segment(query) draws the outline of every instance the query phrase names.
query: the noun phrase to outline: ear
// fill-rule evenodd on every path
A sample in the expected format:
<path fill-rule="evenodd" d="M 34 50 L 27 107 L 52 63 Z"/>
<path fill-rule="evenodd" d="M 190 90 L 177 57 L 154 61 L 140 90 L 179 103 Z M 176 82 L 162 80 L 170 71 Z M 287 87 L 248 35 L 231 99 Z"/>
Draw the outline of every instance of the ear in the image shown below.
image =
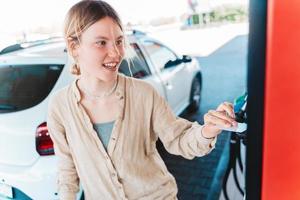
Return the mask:
<path fill-rule="evenodd" d="M 66 43 L 68 43 L 67 46 L 69 52 L 71 56 L 75 58 L 76 57 L 78 56 L 79 46 L 79 42 L 77 40 L 71 39 Z"/>

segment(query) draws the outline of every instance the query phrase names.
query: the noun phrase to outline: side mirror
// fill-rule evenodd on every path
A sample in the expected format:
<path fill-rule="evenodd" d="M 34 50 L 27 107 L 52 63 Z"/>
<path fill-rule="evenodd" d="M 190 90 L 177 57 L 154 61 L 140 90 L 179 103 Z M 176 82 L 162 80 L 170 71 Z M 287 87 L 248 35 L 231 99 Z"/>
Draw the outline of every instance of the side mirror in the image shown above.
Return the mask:
<path fill-rule="evenodd" d="M 182 60 L 183 63 L 188 63 L 192 61 L 192 58 L 191 57 L 187 55 L 183 55 Z"/>
<path fill-rule="evenodd" d="M 169 60 L 164 66 L 165 70 L 167 68 L 170 68 L 178 65 L 182 63 L 183 62 L 182 59 L 177 59 L 173 61 L 171 60 Z"/>

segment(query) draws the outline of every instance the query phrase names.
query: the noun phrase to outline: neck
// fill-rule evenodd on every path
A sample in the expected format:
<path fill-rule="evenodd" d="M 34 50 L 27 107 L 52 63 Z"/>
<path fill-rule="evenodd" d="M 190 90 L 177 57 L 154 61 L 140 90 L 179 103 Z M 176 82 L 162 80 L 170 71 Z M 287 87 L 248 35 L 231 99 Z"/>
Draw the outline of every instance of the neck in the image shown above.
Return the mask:
<path fill-rule="evenodd" d="M 79 87 L 83 93 L 88 93 L 84 95 L 90 95 L 95 97 L 99 96 L 103 96 L 111 91 L 115 88 L 117 81 L 117 77 L 113 79 L 108 81 L 104 81 L 96 78 L 86 77 L 80 77 L 78 83 Z"/>

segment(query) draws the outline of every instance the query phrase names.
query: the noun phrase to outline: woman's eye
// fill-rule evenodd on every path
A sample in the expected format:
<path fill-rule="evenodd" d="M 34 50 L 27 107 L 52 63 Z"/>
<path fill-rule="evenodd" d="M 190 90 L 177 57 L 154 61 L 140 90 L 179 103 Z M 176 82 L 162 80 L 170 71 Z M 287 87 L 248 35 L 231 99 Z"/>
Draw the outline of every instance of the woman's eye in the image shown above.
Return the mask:
<path fill-rule="evenodd" d="M 118 40 L 116 43 L 117 45 L 121 45 L 123 42 L 123 40 Z"/>
<path fill-rule="evenodd" d="M 104 46 L 106 43 L 106 41 L 99 41 L 95 43 L 100 46 Z"/>

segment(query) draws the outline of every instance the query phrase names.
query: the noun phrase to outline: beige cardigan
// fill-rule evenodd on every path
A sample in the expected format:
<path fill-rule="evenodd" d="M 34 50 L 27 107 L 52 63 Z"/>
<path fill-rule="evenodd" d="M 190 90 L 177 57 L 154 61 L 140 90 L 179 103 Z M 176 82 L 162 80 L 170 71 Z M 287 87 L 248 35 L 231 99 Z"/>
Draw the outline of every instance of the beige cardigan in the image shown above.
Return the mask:
<path fill-rule="evenodd" d="M 77 80 L 59 91 L 52 97 L 49 106 L 47 123 L 50 135 L 54 143 L 55 154 L 58 158 L 58 183 L 60 200 L 74 200 L 79 188 L 79 179 L 83 188 L 86 200 L 90 200 L 149 199 L 177 199 L 177 186 L 174 178 L 168 171 L 156 148 L 156 142 L 159 137 L 170 154 L 180 155 L 188 159 L 192 159 L 196 156 L 202 156 L 207 154 L 215 147 L 216 139 L 205 139 L 201 134 L 202 126 L 195 122 L 193 123 L 175 116 L 165 100 L 157 93 L 153 87 L 144 81 L 119 75 L 119 83 L 115 93 L 119 100 L 119 113 L 114 126 L 106 152 L 93 127 L 92 123 L 80 102 L 81 97 L 77 85 Z"/>

